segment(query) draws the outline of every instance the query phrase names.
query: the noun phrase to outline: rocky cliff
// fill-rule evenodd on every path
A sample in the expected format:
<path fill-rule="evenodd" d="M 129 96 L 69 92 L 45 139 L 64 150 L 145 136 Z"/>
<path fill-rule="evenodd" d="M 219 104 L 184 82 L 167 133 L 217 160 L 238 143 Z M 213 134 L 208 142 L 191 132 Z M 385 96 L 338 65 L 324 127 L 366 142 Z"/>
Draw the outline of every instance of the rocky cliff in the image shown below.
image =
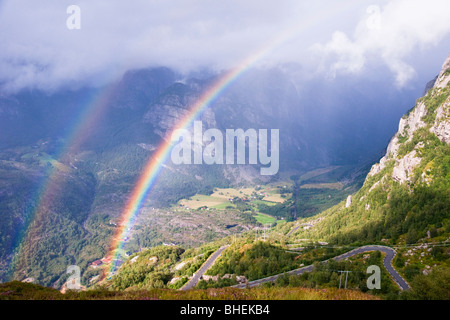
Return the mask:
<path fill-rule="evenodd" d="M 401 183 L 411 183 L 414 175 L 415 170 L 422 166 L 426 169 L 426 164 L 422 164 L 422 158 L 421 154 L 424 147 L 430 137 L 426 133 L 433 133 L 439 140 L 448 144 L 450 143 L 450 120 L 449 111 L 450 99 L 449 92 L 450 70 L 450 54 L 443 65 L 440 74 L 427 87 L 425 96 L 417 100 L 416 106 L 403 116 L 399 123 L 398 131 L 393 137 L 388 145 L 386 155 L 376 164 L 372 168 L 368 175 L 368 178 L 380 173 L 387 166 L 390 161 L 393 165 L 391 175 L 392 179 Z M 427 173 L 424 170 L 421 174 L 422 181 L 426 180 Z"/>
<path fill-rule="evenodd" d="M 343 202 L 319 214 L 322 221 L 306 232 L 298 232 L 297 237 L 322 240 L 341 244 L 358 243 L 413 244 L 422 239 L 429 239 L 430 230 L 434 230 L 443 239 L 449 238 L 450 230 L 449 215 L 450 207 L 450 56 L 448 56 L 439 74 L 429 87 L 424 96 L 418 99 L 415 106 L 404 115 L 399 123 L 398 129 L 388 145 L 386 154 L 370 170 L 361 189 Z"/>

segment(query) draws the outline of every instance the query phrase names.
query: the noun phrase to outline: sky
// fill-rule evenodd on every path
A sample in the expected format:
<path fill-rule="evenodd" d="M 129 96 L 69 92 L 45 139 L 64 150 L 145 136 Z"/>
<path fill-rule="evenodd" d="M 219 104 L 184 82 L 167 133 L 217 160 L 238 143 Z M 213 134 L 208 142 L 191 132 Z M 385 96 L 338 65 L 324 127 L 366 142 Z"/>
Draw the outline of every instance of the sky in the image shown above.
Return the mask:
<path fill-rule="evenodd" d="M 450 0 L 318 0 L 312 1 L 292 0 L 145 0 L 122 1 L 116 0 L 39 0 L 2 0 L 0 5 L 0 87 L 2 92 L 15 92 L 26 87 L 53 91 L 63 86 L 102 85 L 119 77 L 127 70 L 147 67 L 166 66 L 185 74 L 203 68 L 219 71 L 238 67 L 254 55 L 253 67 L 299 64 L 304 75 L 334 79 L 340 75 L 360 77 L 369 72 L 378 72 L 400 90 L 435 75 L 450 51 Z M 68 29 L 67 24 L 69 5 L 77 5 L 80 9 L 80 29 Z"/>

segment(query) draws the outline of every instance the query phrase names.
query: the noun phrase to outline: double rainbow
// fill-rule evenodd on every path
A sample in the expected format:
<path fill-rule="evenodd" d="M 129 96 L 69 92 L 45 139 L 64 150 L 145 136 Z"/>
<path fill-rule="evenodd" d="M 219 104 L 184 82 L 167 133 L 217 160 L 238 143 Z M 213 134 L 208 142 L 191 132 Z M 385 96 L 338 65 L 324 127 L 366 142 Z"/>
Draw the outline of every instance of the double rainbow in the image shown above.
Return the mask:
<path fill-rule="evenodd" d="M 180 120 L 149 160 L 136 183 L 120 217 L 119 227 L 116 231 L 109 247 L 108 256 L 113 256 L 116 262 L 125 241 L 129 236 L 136 218 L 147 196 L 153 187 L 160 172 L 172 149 L 171 136 L 174 130 L 188 128 L 196 118 L 241 75 L 270 52 L 279 47 L 299 34 L 308 30 L 312 27 L 325 21 L 334 14 L 343 11 L 359 4 L 359 0 L 336 1 L 330 6 L 324 7 L 322 11 L 308 17 L 294 24 L 276 37 L 268 42 L 258 51 L 240 63 L 239 66 L 226 73 L 204 92 L 194 105 L 190 106 L 188 113 Z M 69 133 L 63 148 L 56 158 L 63 162 L 72 154 L 77 151 L 88 137 L 89 128 L 95 125 L 107 107 L 112 96 L 116 90 L 116 86 L 112 85 L 102 92 L 97 93 L 87 101 L 83 102 L 84 106 L 80 112 Z M 41 215 L 49 214 L 48 207 L 54 199 L 55 195 L 60 191 L 61 181 L 57 168 L 51 168 L 42 182 L 30 203 L 37 203 L 30 219 L 30 226 Z M 33 238 L 30 234 L 31 227 L 27 227 L 21 234 L 17 249 L 28 239 Z M 114 262 L 111 266 L 110 272 L 114 272 L 117 266 Z"/>
<path fill-rule="evenodd" d="M 289 28 L 282 34 L 268 42 L 258 51 L 246 59 L 237 67 L 226 73 L 213 84 L 189 109 L 188 113 L 183 117 L 166 137 L 155 153 L 147 163 L 132 192 L 120 217 L 120 222 L 110 245 L 108 256 L 112 258 L 112 262 L 109 272 L 110 275 L 116 271 L 120 253 L 131 233 L 132 227 L 141 208 L 148 194 L 154 185 L 163 165 L 171 153 L 172 147 L 171 139 L 172 135 L 176 130 L 189 128 L 195 119 L 199 117 L 205 109 L 213 103 L 215 99 L 243 74 L 266 55 L 286 42 L 294 37 L 339 11 L 347 9 L 356 4 L 359 0 L 349 0 L 343 3 L 335 3 L 326 8 L 321 12 L 308 17 Z"/>

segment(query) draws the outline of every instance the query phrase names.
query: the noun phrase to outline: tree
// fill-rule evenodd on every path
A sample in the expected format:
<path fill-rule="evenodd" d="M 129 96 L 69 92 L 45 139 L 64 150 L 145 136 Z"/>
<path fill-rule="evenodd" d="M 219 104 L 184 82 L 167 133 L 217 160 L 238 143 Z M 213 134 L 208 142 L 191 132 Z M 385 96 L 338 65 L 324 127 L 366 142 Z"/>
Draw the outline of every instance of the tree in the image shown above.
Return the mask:
<path fill-rule="evenodd" d="M 407 234 L 405 240 L 407 244 L 413 244 L 417 242 L 419 238 L 416 230 L 414 229 L 410 229 Z"/>
<path fill-rule="evenodd" d="M 421 274 L 415 277 L 411 283 L 413 289 L 405 293 L 406 297 L 410 299 L 429 300 L 450 300 L 450 268 L 441 268 L 439 269 L 435 269 L 427 276 Z"/>

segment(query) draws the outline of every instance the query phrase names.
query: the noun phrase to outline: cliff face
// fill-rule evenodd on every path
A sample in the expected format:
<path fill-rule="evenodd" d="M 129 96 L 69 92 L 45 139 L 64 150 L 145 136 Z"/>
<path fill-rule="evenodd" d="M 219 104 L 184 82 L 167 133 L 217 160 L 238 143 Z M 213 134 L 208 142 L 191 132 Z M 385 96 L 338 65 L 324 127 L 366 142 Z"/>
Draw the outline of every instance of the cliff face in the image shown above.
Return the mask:
<path fill-rule="evenodd" d="M 450 71 L 450 54 L 443 65 L 441 71 L 435 80 L 433 85 L 428 88 L 424 97 L 419 99 L 415 107 L 411 110 L 400 120 L 398 131 L 393 137 L 388 145 L 386 155 L 376 164 L 371 169 L 368 175 L 367 179 L 381 172 L 390 162 L 394 165 L 390 174 L 392 179 L 401 183 L 411 183 L 415 170 L 423 165 L 421 151 L 431 137 L 425 133 L 433 133 L 439 140 L 448 144 L 450 143 L 450 115 L 449 111 L 450 101 L 449 91 Z M 426 172 L 422 172 L 421 181 L 427 181 Z"/>
<path fill-rule="evenodd" d="M 393 136 L 388 146 L 386 154 L 378 163 L 372 166 L 361 189 L 352 196 L 353 201 L 342 202 L 320 214 L 321 221 L 305 234 L 298 233 L 298 238 L 314 238 L 337 243 L 352 243 L 357 241 L 366 243 L 411 244 L 428 237 L 430 230 L 439 230 L 438 234 L 445 238 L 450 234 L 449 213 L 450 209 L 450 61 L 450 55 L 446 60 L 438 76 L 423 97 L 417 100 L 416 105 L 400 119 L 398 132 Z"/>
<path fill-rule="evenodd" d="M 155 133 L 159 135 L 161 138 L 165 139 L 171 131 L 178 124 L 180 120 L 188 114 L 191 106 L 195 103 L 201 93 L 201 88 L 191 83 L 186 85 L 179 83 L 177 83 L 164 95 L 149 107 L 149 111 L 144 115 L 143 122 L 152 124 L 155 129 Z M 203 113 L 200 119 L 206 128 L 216 127 L 216 121 L 214 112 L 208 108 Z"/>

